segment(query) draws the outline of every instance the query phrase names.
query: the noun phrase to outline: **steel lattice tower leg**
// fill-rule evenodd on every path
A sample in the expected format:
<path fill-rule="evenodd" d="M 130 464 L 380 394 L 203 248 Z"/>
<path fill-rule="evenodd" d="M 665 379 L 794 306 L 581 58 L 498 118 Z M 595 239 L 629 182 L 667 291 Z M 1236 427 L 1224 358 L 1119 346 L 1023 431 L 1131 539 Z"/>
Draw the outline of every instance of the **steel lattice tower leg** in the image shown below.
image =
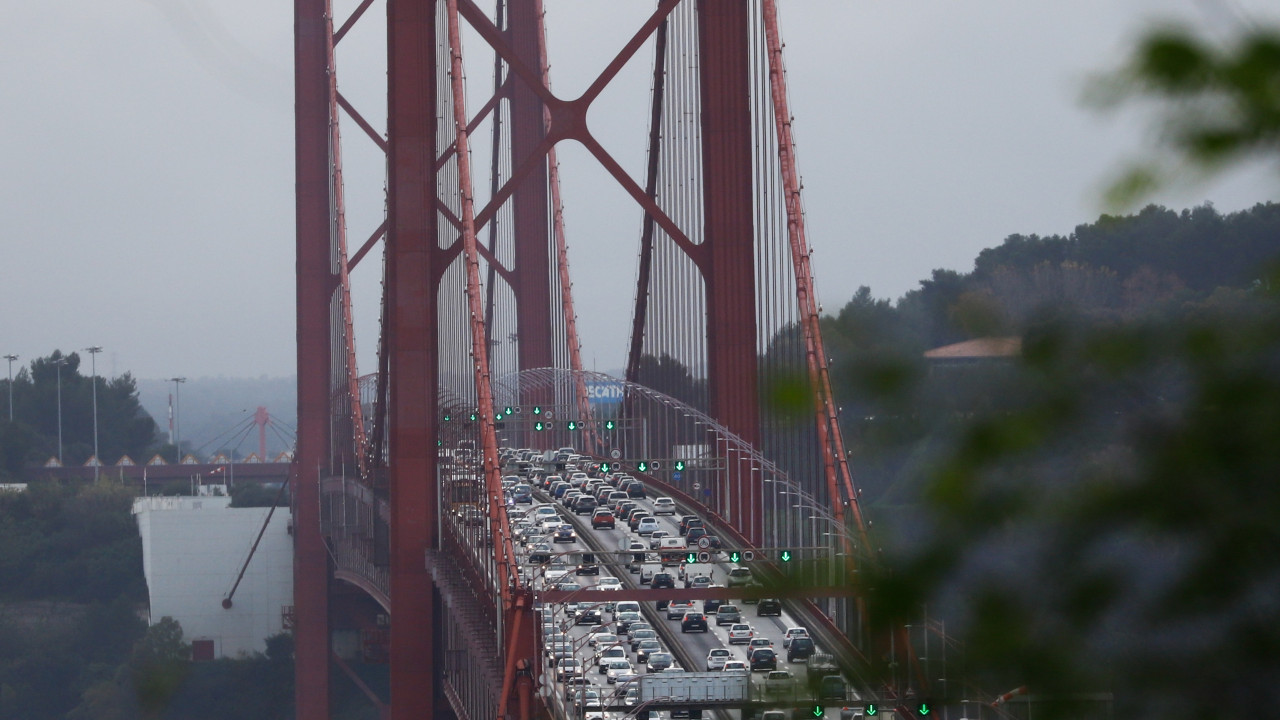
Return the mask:
<path fill-rule="evenodd" d="M 296 645 L 295 685 L 296 717 L 308 720 L 329 718 L 329 639 L 328 556 L 321 533 L 319 498 L 321 477 L 330 467 L 330 298 L 335 281 L 330 264 L 329 70 L 331 57 L 329 7 L 328 0 L 295 0 L 295 85 L 298 422 L 296 455 L 293 468 L 295 641 Z"/>
<path fill-rule="evenodd" d="M 394 720 L 435 717 L 438 691 L 433 669 L 436 652 L 436 592 L 425 564 L 426 551 L 436 548 L 438 523 L 437 449 L 437 304 L 436 149 L 437 77 L 435 0 L 389 0 L 388 5 L 388 162 L 389 166 L 388 285 L 391 301 L 387 326 L 390 387 L 390 468 L 392 633 L 390 651 L 391 715 Z"/>
<path fill-rule="evenodd" d="M 749 88 L 750 66 L 750 4 L 735 0 L 702 0 L 698 5 L 699 64 L 701 80 L 704 228 L 708 262 L 703 271 L 706 282 L 708 381 L 710 414 L 753 446 L 760 442 L 757 378 L 755 268 L 753 211 L 752 122 Z M 741 499 L 732 520 L 753 543 L 760 543 L 762 489 L 753 484 L 749 466 L 729 457 L 730 484 Z"/>

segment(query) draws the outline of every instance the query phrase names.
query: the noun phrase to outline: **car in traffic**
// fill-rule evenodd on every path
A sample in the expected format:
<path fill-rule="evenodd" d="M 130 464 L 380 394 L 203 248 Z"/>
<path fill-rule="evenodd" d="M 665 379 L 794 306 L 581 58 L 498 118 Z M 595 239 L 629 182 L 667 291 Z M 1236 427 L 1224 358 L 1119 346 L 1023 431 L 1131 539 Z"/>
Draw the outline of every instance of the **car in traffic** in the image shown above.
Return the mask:
<path fill-rule="evenodd" d="M 601 612 L 597 609 L 593 608 L 584 609 L 578 610 L 575 616 L 574 625 L 596 625 L 602 622 Z"/>
<path fill-rule="evenodd" d="M 660 522 L 654 517 L 644 517 L 635 525 L 635 532 L 639 535 L 644 536 L 648 536 L 660 528 Z"/>
<path fill-rule="evenodd" d="M 750 625 L 743 623 L 731 625 L 728 634 L 728 642 L 731 644 L 745 644 L 750 642 L 754 638 L 754 633 Z"/>
<path fill-rule="evenodd" d="M 636 649 L 637 661 L 642 664 L 646 663 L 651 654 L 664 651 L 661 644 L 657 639 L 646 639 L 640 641 Z"/>
<path fill-rule="evenodd" d="M 649 654 L 646 660 L 646 668 L 648 673 L 660 672 L 671 667 L 674 663 L 674 656 L 668 652 L 654 652 Z"/>
<path fill-rule="evenodd" d="M 666 616 L 668 620 L 681 620 L 688 612 L 693 612 L 694 608 L 693 603 L 689 601 L 671 601 L 666 608 Z"/>
<path fill-rule="evenodd" d="M 551 558 L 551 549 L 550 545 L 543 543 L 536 543 L 533 547 L 528 556 L 528 562 L 535 564 L 545 564 L 550 562 Z"/>
<path fill-rule="evenodd" d="M 556 675 L 558 680 L 562 682 L 570 677 L 583 674 L 582 663 L 574 657 L 565 657 L 557 661 L 556 666 Z"/>
<path fill-rule="evenodd" d="M 776 654 L 773 649 L 766 647 L 760 647 L 751 650 L 748 656 L 748 661 L 751 671 L 768 670 L 777 670 L 777 661 Z"/>
<path fill-rule="evenodd" d="M 728 574 L 727 583 L 729 587 L 744 586 L 751 582 L 752 578 L 752 574 L 750 568 L 739 566 L 731 569 Z"/>
<path fill-rule="evenodd" d="M 631 624 L 643 622 L 642 616 L 639 611 L 623 611 L 625 612 L 616 613 L 614 617 L 615 626 L 619 634 L 626 635 Z"/>
<path fill-rule="evenodd" d="M 764 691 L 766 695 L 777 697 L 783 697 L 791 695 L 796 691 L 796 681 L 794 676 L 789 670 L 772 670 L 767 673 L 763 681 Z"/>
<path fill-rule="evenodd" d="M 661 515 L 665 514 L 674 516 L 676 509 L 675 501 L 671 497 L 662 496 L 655 499 L 653 503 L 654 515 Z"/>
<path fill-rule="evenodd" d="M 658 529 L 649 534 L 649 550 L 658 550 L 660 547 L 660 542 L 662 538 L 668 537 L 672 534 L 666 530 Z"/>
<path fill-rule="evenodd" d="M 706 616 L 702 613 L 690 612 L 685 614 L 681 621 L 681 633 L 698 632 L 709 632 L 708 624 Z"/>
<path fill-rule="evenodd" d="M 626 649 L 623 645 L 615 643 L 598 650 L 595 657 L 595 664 L 597 665 L 599 674 L 605 674 L 607 670 L 607 666 L 608 662 L 618 659 L 628 660 L 628 655 Z"/>
<path fill-rule="evenodd" d="M 607 576 L 599 579 L 595 587 L 598 590 L 614 591 L 623 589 L 623 585 L 619 579 L 611 576 Z"/>
<path fill-rule="evenodd" d="M 726 662 L 730 660 L 732 656 L 729 650 L 724 648 L 713 648 L 708 653 L 706 660 L 706 671 L 711 672 L 723 670 Z"/>
<path fill-rule="evenodd" d="M 593 513 L 597 506 L 597 502 L 593 496 L 583 495 L 576 498 L 572 507 L 575 515 L 584 515 Z"/>
<path fill-rule="evenodd" d="M 648 511 L 637 509 L 629 513 L 627 518 L 628 526 L 633 532 L 637 531 L 640 522 L 645 518 L 652 517 Z"/>
<path fill-rule="evenodd" d="M 773 648 L 772 640 L 764 636 L 759 636 L 751 639 L 748 643 L 747 651 L 748 655 L 754 650 L 758 648 Z"/>
<path fill-rule="evenodd" d="M 705 589 L 713 583 L 710 575 L 699 575 L 686 575 L 684 582 L 684 588 L 690 588 Z"/>
<path fill-rule="evenodd" d="M 575 542 L 577 537 L 572 525 L 566 524 L 562 524 L 556 529 L 552 539 L 553 542 Z"/>
<path fill-rule="evenodd" d="M 783 648 L 789 648 L 791 643 L 792 639 L 799 637 L 809 638 L 810 636 L 807 628 L 797 626 L 795 627 L 790 627 L 785 630 L 782 641 Z"/>
<path fill-rule="evenodd" d="M 629 660 L 621 659 L 612 659 L 606 665 L 606 679 L 609 684 L 613 684 L 617 682 L 619 676 L 633 674 L 635 671 Z"/>
<path fill-rule="evenodd" d="M 756 612 L 757 616 L 781 616 L 782 612 L 782 605 L 780 600 L 772 598 L 763 598 L 758 601 Z"/>
<path fill-rule="evenodd" d="M 736 605 L 728 604 L 722 604 L 716 611 L 716 626 L 730 625 L 741 622 L 741 613 L 739 609 Z"/>
<path fill-rule="evenodd" d="M 738 672 L 745 673 L 750 672 L 746 662 L 739 660 L 727 660 L 721 669 L 722 672 L 729 673 Z"/>
<path fill-rule="evenodd" d="M 606 647 L 619 641 L 618 637 L 615 633 L 602 631 L 593 633 L 588 637 L 588 645 L 592 647 Z"/>
<path fill-rule="evenodd" d="M 597 508 L 593 513 L 591 523 L 593 529 L 615 529 L 615 518 L 611 510 L 604 508 Z"/>
<path fill-rule="evenodd" d="M 565 694 L 566 702 L 571 702 L 573 698 L 578 696 L 585 692 L 590 686 L 590 681 L 586 676 L 578 675 L 569 678 L 564 681 L 566 688 Z"/>
<path fill-rule="evenodd" d="M 685 535 L 686 541 L 691 545 L 699 542 L 700 539 L 707 535 L 706 529 L 702 527 L 691 527 Z"/>
<path fill-rule="evenodd" d="M 787 661 L 793 663 L 805 662 L 816 653 L 816 646 L 814 642 L 811 638 L 794 638 L 787 648 Z"/>
<path fill-rule="evenodd" d="M 628 634 L 632 651 L 634 652 L 638 651 L 640 643 L 645 640 L 657 640 L 658 636 L 656 630 L 652 629 L 642 629 L 638 630 L 634 630 Z"/>
<path fill-rule="evenodd" d="M 667 572 L 659 572 L 654 575 L 650 586 L 654 589 L 660 589 L 665 588 L 674 589 L 675 583 L 673 576 Z"/>

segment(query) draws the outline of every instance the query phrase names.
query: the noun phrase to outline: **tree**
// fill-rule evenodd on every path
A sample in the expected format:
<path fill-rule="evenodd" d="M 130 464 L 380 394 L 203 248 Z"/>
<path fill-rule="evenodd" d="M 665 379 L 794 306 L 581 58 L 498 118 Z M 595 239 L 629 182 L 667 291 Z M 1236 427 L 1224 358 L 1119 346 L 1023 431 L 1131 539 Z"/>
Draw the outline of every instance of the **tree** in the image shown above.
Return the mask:
<path fill-rule="evenodd" d="M 64 459 L 67 464 L 83 464 L 93 452 L 94 377 L 81 375 L 81 359 L 76 352 L 65 356 L 56 349 L 50 356 L 34 359 L 14 377 L 13 387 L 15 423 L 0 422 L 0 473 L 16 476 L 24 464 L 41 462 L 57 454 L 60 407 Z M 145 459 L 158 444 L 157 425 L 139 404 L 136 382 L 129 373 L 113 378 L 97 377 L 98 446 L 103 462 L 113 462 L 126 453 L 136 460 Z"/>
<path fill-rule="evenodd" d="M 1113 690 L 1118 718 L 1228 717 L 1268 711 L 1280 702 L 1280 560 L 1271 549 L 1280 545 L 1280 442 L 1280 307 L 1273 251 L 1270 263 L 1255 257 L 1244 271 L 1258 279 L 1250 288 L 1206 288 L 1177 315 L 1081 324 L 1044 316 L 1026 330 L 1019 368 L 1030 384 L 1014 406 L 974 415 L 946 440 L 945 452 L 921 472 L 924 502 L 905 524 L 886 564 L 864 571 L 872 621 L 887 627 L 915 620 L 921 604 L 948 617 L 948 628 L 964 641 L 967 662 L 990 687 L 1026 685 L 1053 702 L 1036 715 L 1070 716 L 1072 695 L 1088 690 Z M 1124 96 L 1166 100 L 1165 137 L 1176 158 L 1209 173 L 1248 155 L 1280 150 L 1280 33 L 1254 28 L 1231 47 L 1219 48 L 1184 31 L 1161 30 L 1143 40 L 1122 75 Z M 1191 287 L 1194 257 L 1234 231 L 1208 208 L 1181 215 L 1145 210 L 1142 222 L 1161 224 L 1185 263 L 1177 276 Z M 1168 177 L 1146 167 L 1115 188 L 1130 200 Z M 1117 252 L 1121 244 L 1077 231 L 1078 245 L 1056 244 L 1055 249 Z M 1123 224 L 1104 219 L 1099 232 L 1112 235 Z M 1127 260 L 1118 253 L 1107 267 Z"/>

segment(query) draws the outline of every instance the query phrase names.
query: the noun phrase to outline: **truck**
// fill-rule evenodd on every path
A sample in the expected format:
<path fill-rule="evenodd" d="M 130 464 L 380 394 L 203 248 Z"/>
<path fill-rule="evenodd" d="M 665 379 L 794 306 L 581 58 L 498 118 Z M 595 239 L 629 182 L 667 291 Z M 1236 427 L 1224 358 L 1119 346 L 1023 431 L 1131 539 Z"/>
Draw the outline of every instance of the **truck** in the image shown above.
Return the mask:
<path fill-rule="evenodd" d="M 749 700 L 750 676 L 746 673 L 686 672 L 682 673 L 661 673 L 641 676 L 640 681 L 640 702 L 728 702 Z"/>

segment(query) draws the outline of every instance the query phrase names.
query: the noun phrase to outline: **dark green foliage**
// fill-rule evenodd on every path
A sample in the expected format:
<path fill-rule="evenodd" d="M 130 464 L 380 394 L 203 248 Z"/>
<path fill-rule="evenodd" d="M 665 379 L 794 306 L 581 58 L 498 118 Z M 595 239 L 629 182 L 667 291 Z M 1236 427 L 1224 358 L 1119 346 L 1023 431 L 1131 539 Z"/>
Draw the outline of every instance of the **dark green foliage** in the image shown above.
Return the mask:
<path fill-rule="evenodd" d="M 135 602 L 145 601 L 145 586 L 142 576 L 141 541 L 131 514 L 132 494 L 127 488 L 104 483 L 82 487 L 50 481 L 31 484 L 27 492 L 0 494 L 0 600 L 50 598 L 75 602 L 109 601 L 120 596 Z"/>
<path fill-rule="evenodd" d="M 1121 206 L 1139 199 L 1179 176 L 1178 163 L 1202 173 L 1217 171 L 1254 153 L 1274 154 L 1280 146 L 1280 32 L 1275 27 L 1252 26 L 1225 44 L 1206 39 L 1188 28 L 1168 27 L 1146 35 L 1134 50 L 1127 66 L 1094 86 L 1094 101 L 1109 107 L 1131 99 L 1158 100 L 1162 105 L 1159 136 L 1171 154 L 1171 159 L 1161 158 L 1132 166 L 1111 185 L 1109 200 Z"/>
<path fill-rule="evenodd" d="M 1062 697 L 1091 688 L 1117 691 L 1117 716 L 1177 718 L 1236 715 L 1280 702 L 1280 560 L 1272 550 L 1280 545 L 1280 369 L 1280 301 L 1257 291 L 1239 312 L 1201 310 L 1197 319 L 1110 326 L 1047 324 L 1031 335 L 1018 369 L 1030 383 L 1012 408 L 976 414 L 956 433 L 948 451 L 924 475 L 925 535 L 893 545 L 892 574 L 872 580 L 874 621 L 911 621 L 920 603 L 927 602 L 967 644 L 967 662 L 999 687 L 1029 684 L 1042 694 Z"/>

